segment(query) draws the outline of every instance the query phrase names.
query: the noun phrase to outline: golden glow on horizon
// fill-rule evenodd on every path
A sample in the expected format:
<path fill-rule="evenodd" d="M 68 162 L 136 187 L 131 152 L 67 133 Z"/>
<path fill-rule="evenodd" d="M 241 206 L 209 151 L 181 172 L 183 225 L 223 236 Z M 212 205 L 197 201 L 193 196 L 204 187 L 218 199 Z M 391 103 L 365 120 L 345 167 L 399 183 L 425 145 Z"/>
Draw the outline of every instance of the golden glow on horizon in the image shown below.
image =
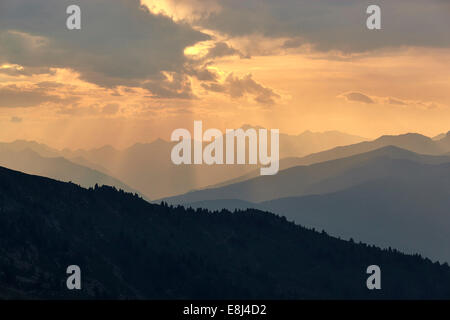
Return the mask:
<path fill-rule="evenodd" d="M 203 119 L 206 126 L 221 128 L 238 127 L 244 123 L 266 126 L 270 128 L 281 128 L 282 132 L 299 133 L 308 129 L 315 131 L 338 130 L 371 138 L 384 134 L 395 134 L 414 131 L 430 135 L 449 131 L 450 79 L 445 64 L 445 58 L 450 52 L 443 50 L 426 51 L 418 49 L 382 56 L 369 56 L 351 61 L 304 55 L 265 56 L 248 59 L 226 59 L 208 67 L 220 73 L 221 82 L 230 72 L 240 77 L 250 72 L 257 81 L 281 94 L 283 98 L 277 105 L 266 107 L 260 106 L 247 97 L 234 99 L 220 93 L 206 92 L 196 80 L 192 79 L 193 89 L 198 99 L 190 100 L 156 99 L 150 98 L 145 90 L 137 88 L 122 88 L 112 89 L 102 88 L 81 80 L 77 74 L 67 69 L 57 69 L 53 75 L 40 75 L 13 77 L 6 84 L 29 88 L 44 82 L 59 83 L 61 87 L 48 89 L 46 93 L 63 97 L 77 97 L 77 101 L 70 107 L 47 103 L 38 107 L 22 108 L 0 108 L 0 119 L 3 128 L 0 134 L 0 140 L 7 141 L 22 138 L 41 141 L 59 147 L 73 146 L 80 147 L 87 146 L 92 147 L 108 144 L 126 146 L 138 141 L 149 141 L 159 137 L 167 140 L 173 128 L 189 126 L 193 120 Z M 347 101 L 339 95 L 350 91 L 361 92 L 380 102 L 371 104 Z M 120 110 L 114 114 L 103 114 L 102 109 L 107 104 L 120 104 Z M 414 104 L 406 105 L 381 103 L 390 97 Z M 19 124 L 8 121 L 14 116 L 23 119 Z M 426 103 L 434 103 L 439 108 L 426 108 Z"/>
<path fill-rule="evenodd" d="M 405 48 L 358 54 L 351 56 L 335 52 L 317 53 L 307 44 L 299 48 L 287 49 L 282 47 L 287 38 L 270 39 L 257 34 L 235 38 L 203 30 L 212 38 L 184 49 L 184 54 L 218 77 L 213 91 L 205 89 L 205 82 L 189 76 L 193 98 L 156 98 L 145 88 L 121 86 L 114 88 L 103 87 L 84 81 L 76 71 L 65 68 L 53 68 L 51 73 L 28 73 L 23 66 L 5 63 L 0 65 L 0 90 L 6 90 L 12 101 L 14 92 L 24 92 L 41 102 L 29 107 L 0 107 L 0 141 L 23 139 L 35 140 L 57 147 L 93 147 L 109 144 L 124 147 L 140 141 L 150 141 L 159 137 L 168 140 L 173 129 L 192 126 L 193 120 L 202 120 L 206 126 L 222 129 L 238 127 L 245 123 L 279 129 L 283 132 L 296 134 L 306 130 L 318 131 L 337 130 L 370 138 L 385 134 L 417 132 L 432 136 L 450 130 L 450 49 Z M 198 15 L 211 13 L 220 10 L 220 2 L 196 0 L 180 3 L 175 0 L 142 0 L 152 13 L 167 15 L 176 21 L 193 23 Z M 251 90 L 233 95 L 226 92 L 224 86 L 229 85 L 232 92 L 240 90 L 225 82 L 231 74 L 236 79 L 242 79 L 250 73 L 255 83 L 238 84 L 249 86 Z M 250 92 L 258 86 L 271 90 L 279 97 L 274 105 L 258 103 Z M 210 50 L 219 42 L 223 42 L 238 53 L 219 56 L 204 61 Z M 37 49 L 48 41 L 43 37 L 22 34 Z M 164 72 L 168 82 L 174 80 L 174 73 Z"/>

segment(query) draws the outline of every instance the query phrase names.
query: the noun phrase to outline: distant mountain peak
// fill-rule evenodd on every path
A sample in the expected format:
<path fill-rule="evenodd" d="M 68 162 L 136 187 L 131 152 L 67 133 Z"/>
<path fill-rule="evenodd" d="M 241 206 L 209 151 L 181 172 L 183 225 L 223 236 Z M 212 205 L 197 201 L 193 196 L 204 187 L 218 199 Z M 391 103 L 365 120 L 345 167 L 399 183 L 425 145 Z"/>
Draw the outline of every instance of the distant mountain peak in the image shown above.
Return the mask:
<path fill-rule="evenodd" d="M 263 127 L 258 125 L 243 124 L 241 127 L 241 129 L 245 130 L 252 129 L 258 130 L 259 129 L 267 129 Z"/>
<path fill-rule="evenodd" d="M 384 135 L 376 139 L 375 141 L 379 142 L 384 141 L 382 142 L 389 141 L 394 141 L 413 142 L 428 143 L 434 140 L 428 137 L 418 133 L 404 133 L 406 134 L 394 135 Z"/>
<path fill-rule="evenodd" d="M 167 141 L 159 137 L 158 138 L 151 142 L 150 144 L 165 145 L 170 142 L 168 141 Z"/>
<path fill-rule="evenodd" d="M 93 149 L 95 150 L 100 151 L 116 151 L 116 150 L 113 146 L 108 144 L 98 148 Z"/>

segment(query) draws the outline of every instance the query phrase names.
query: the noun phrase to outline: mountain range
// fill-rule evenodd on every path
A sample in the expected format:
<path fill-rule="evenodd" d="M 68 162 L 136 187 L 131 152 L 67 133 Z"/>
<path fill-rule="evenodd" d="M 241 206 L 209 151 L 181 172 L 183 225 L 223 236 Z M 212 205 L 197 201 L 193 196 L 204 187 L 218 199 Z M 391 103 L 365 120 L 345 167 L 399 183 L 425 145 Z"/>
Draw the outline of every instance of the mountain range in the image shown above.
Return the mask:
<path fill-rule="evenodd" d="M 194 190 L 226 185 L 249 179 L 260 175 L 259 165 L 207 166 L 209 165 L 175 166 L 170 160 L 170 153 L 174 143 L 158 139 L 150 143 L 138 143 L 128 148 L 121 150 L 109 146 L 88 150 L 57 150 L 36 142 L 20 141 L 0 144 L 9 150 L 18 151 L 29 149 L 37 153 L 44 158 L 63 157 L 71 162 L 96 171 L 119 180 L 133 190 L 137 190 L 149 199 L 157 199 L 181 194 Z M 418 134 L 409 134 L 397 136 L 384 136 L 372 141 L 367 141 L 363 138 L 333 131 L 322 133 L 313 133 L 308 131 L 298 135 L 280 134 L 280 170 L 300 165 L 306 165 L 345 157 L 374 150 L 384 146 L 392 145 L 422 154 L 439 154 L 450 151 L 450 139 L 448 135 L 439 140 L 435 140 Z M 34 173 L 25 167 L 19 168 L 12 168 Z M 303 157 L 302 156 L 311 152 L 317 152 Z M 243 126 L 244 130 L 251 126 Z M 333 149 L 321 151 L 329 147 Z M 50 177 L 59 178 L 52 174 Z M 68 171 L 68 175 L 75 176 Z"/>
<path fill-rule="evenodd" d="M 281 170 L 276 176 L 261 176 L 248 166 L 174 166 L 163 156 L 170 153 L 171 144 L 160 139 L 150 144 L 137 144 L 125 150 L 119 150 L 108 146 L 88 151 L 56 150 L 41 144 L 23 141 L 0 145 L 0 165 L 32 174 L 50 177 L 62 181 L 71 181 L 82 186 L 109 185 L 148 197 L 141 189 L 146 190 L 148 194 L 158 195 L 175 193 L 180 195 L 162 199 L 168 203 L 215 209 L 240 209 L 255 208 L 277 213 L 308 227 L 324 229 L 336 236 L 348 239 L 351 237 L 384 247 L 393 246 L 408 252 L 419 252 L 428 257 L 442 261 L 450 261 L 446 248 L 437 243 L 450 243 L 446 234 L 450 234 L 447 215 L 449 182 L 449 134 L 435 140 L 416 134 L 408 134 L 397 136 L 384 136 L 377 139 L 340 147 L 299 158 L 285 158 L 281 160 Z M 371 228 L 368 221 L 379 226 L 391 226 L 383 228 Z M 368 194 L 361 193 L 359 188 L 366 190 Z M 214 181 L 219 183 L 208 187 Z M 404 227 L 411 232 L 403 232 Z M 395 189 L 387 187 L 395 185 Z"/>
<path fill-rule="evenodd" d="M 137 143 L 128 148 L 121 150 L 109 146 L 88 150 L 57 150 L 36 142 L 20 141 L 1 144 L 9 150 L 18 151 L 29 149 L 45 158 L 50 157 L 62 157 L 81 166 L 90 168 L 121 181 L 150 199 L 155 199 L 183 193 L 221 183 L 227 180 L 240 177 L 258 169 L 259 165 L 234 165 L 230 166 L 188 165 L 177 166 L 172 163 L 170 158 L 171 150 L 176 143 L 158 139 L 150 143 Z M 324 150 L 331 147 L 362 141 L 364 138 L 333 131 L 318 133 L 308 131 L 298 135 L 280 134 L 280 157 L 300 156 L 313 152 Z M 38 173 L 23 167 L 19 168 L 10 167 L 32 173 Z M 251 127 L 244 124 L 243 129 L 247 130 Z M 76 174 L 67 171 L 68 176 Z M 49 175 L 54 178 L 59 178 L 55 175 Z"/>
<path fill-rule="evenodd" d="M 196 210 L 148 203 L 138 196 L 105 186 L 85 189 L 72 183 L 63 183 L 46 178 L 28 175 L 0 167 L 0 298 L 7 299 L 450 299 L 450 269 L 448 264 L 434 263 L 417 255 L 405 255 L 392 248 L 382 250 L 373 246 L 333 238 L 323 232 L 307 229 L 270 213 L 256 210 L 211 212 L 204 209 Z M 71 291 L 66 288 L 67 266 L 76 264 L 81 270 L 82 290 Z M 367 267 L 374 264 L 381 267 L 382 290 L 367 290 Z"/>
<path fill-rule="evenodd" d="M 52 153 L 46 153 L 48 157 L 42 156 L 24 145 L 25 149 L 17 148 L 11 148 L 5 145 L 0 145 L 0 165 L 16 170 L 31 174 L 43 176 L 66 182 L 73 182 L 85 187 L 90 187 L 96 184 L 101 185 L 110 185 L 130 192 L 137 193 L 139 192 L 119 180 L 97 170 L 73 162 Z"/>
<path fill-rule="evenodd" d="M 281 171 L 277 175 L 260 177 L 217 188 L 213 188 L 187 193 L 183 195 L 164 199 L 167 203 L 206 208 L 214 210 L 225 208 L 229 210 L 252 208 L 270 211 L 287 217 L 291 220 L 306 226 L 325 230 L 333 235 L 349 239 L 350 237 L 383 247 L 392 246 L 408 252 L 418 251 L 428 257 L 442 261 L 450 261 L 450 254 L 447 249 L 450 244 L 450 176 L 450 158 L 446 156 L 421 155 L 396 147 L 390 146 L 372 151 L 343 158 L 305 166 L 297 166 Z"/>
<path fill-rule="evenodd" d="M 175 143 L 158 139 L 150 143 L 138 143 L 128 148 L 121 150 L 109 146 L 88 150 L 58 150 L 39 143 L 19 140 L 12 143 L 0 143 L 0 150 L 11 150 L 17 152 L 29 149 L 41 156 L 41 164 L 45 159 L 62 157 L 74 164 L 81 166 L 85 169 L 89 168 L 110 178 L 108 184 L 121 188 L 125 185 L 127 190 L 137 190 L 148 199 L 158 199 L 183 194 L 190 191 L 233 184 L 237 182 L 251 179 L 260 175 L 259 165 L 210 166 L 206 165 L 176 166 L 170 160 L 170 153 Z M 280 170 L 301 165 L 306 165 L 345 157 L 374 150 L 384 146 L 392 145 L 422 154 L 439 154 L 450 151 L 450 139 L 448 135 L 439 140 L 434 140 L 418 134 L 409 134 L 397 136 L 384 136 L 372 141 L 362 141 L 364 138 L 333 131 L 322 133 L 307 132 L 297 135 L 280 134 Z M 10 167 L 14 169 L 36 174 L 40 173 L 36 166 L 28 168 L 25 162 L 21 167 Z M 86 176 L 81 179 L 77 178 L 78 173 L 67 170 L 65 174 L 84 186 L 89 186 L 84 181 Z M 49 172 L 48 176 L 59 179 L 59 174 Z M 300 156 L 311 152 L 317 152 L 303 157 Z M 98 178 L 93 176 L 89 183 Z M 9 167 L 9 161 L 2 164 Z M 96 182 L 103 185 L 103 179 Z M 320 151 L 331 146 L 330 150 Z M 244 130 L 251 126 L 243 126 Z"/>
<path fill-rule="evenodd" d="M 432 165 L 450 162 L 450 158 L 446 155 L 435 156 L 419 154 L 392 146 L 382 148 L 348 157 L 311 164 L 292 167 L 281 171 L 277 175 L 269 176 L 260 176 L 225 186 L 194 191 L 174 197 L 165 198 L 162 200 L 175 204 L 185 204 L 198 201 L 228 199 L 234 199 L 255 202 L 260 202 L 285 197 L 328 193 L 344 189 L 364 182 L 400 174 L 408 167 L 402 168 L 401 161 Z"/>
<path fill-rule="evenodd" d="M 393 146 L 420 154 L 429 155 L 450 155 L 450 132 L 449 132 L 433 139 L 416 133 L 411 133 L 394 136 L 390 135 L 385 135 L 371 141 L 364 141 L 359 143 L 332 148 L 321 152 L 313 153 L 303 157 L 295 157 L 285 158 L 280 160 L 280 170 L 286 169 L 294 166 L 307 165 L 343 158 L 376 150 L 384 147 Z M 209 186 L 210 187 L 218 187 L 236 183 L 260 176 L 258 170 L 254 170 L 240 177 L 229 179 L 218 184 Z"/>

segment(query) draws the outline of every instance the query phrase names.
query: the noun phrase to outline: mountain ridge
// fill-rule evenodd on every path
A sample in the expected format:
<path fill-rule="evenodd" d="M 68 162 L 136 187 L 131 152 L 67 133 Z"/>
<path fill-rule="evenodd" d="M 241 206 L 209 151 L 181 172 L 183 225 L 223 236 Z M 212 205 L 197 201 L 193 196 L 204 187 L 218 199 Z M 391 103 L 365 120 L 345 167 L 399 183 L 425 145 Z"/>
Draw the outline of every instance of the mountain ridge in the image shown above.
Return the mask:
<path fill-rule="evenodd" d="M 369 161 L 375 166 L 381 167 L 383 169 L 382 165 L 376 164 L 374 158 L 411 159 L 423 163 L 432 163 L 436 164 L 450 162 L 450 158 L 446 156 L 439 156 L 421 155 L 393 146 L 388 146 L 382 148 L 344 158 L 306 165 L 295 166 L 280 171 L 277 175 L 271 176 L 260 176 L 221 187 L 193 191 L 182 195 L 161 199 L 170 203 L 178 204 L 189 203 L 208 200 L 231 199 L 235 199 L 256 202 L 289 196 L 299 196 L 304 194 L 313 184 L 336 175 L 343 174 L 354 166 Z M 370 170 L 366 173 L 362 172 L 363 175 L 371 174 Z"/>
<path fill-rule="evenodd" d="M 25 174 L 0 167 L 0 297 L 14 299 L 264 299 L 450 299 L 450 269 L 448 264 L 434 263 L 417 255 L 405 255 L 392 248 L 383 250 L 352 241 L 345 241 L 294 224 L 279 216 L 256 210 L 214 212 L 151 204 L 136 196 L 107 186 L 85 189 L 73 184 Z M 70 291 L 66 289 L 66 267 L 75 263 L 81 267 L 83 291 Z M 375 263 L 382 268 L 382 290 L 366 290 L 366 267 Z"/>
<path fill-rule="evenodd" d="M 0 165 L 11 169 L 25 172 L 30 174 L 47 177 L 66 182 L 71 181 L 85 187 L 90 187 L 96 184 L 101 185 L 112 185 L 118 188 L 126 190 L 133 193 L 140 193 L 119 180 L 109 176 L 102 172 L 72 162 L 61 156 L 53 157 L 43 157 L 33 150 L 29 149 L 24 149 L 20 151 L 14 151 L 0 147 Z"/>
<path fill-rule="evenodd" d="M 435 142 L 433 139 L 417 133 L 410 133 L 398 135 L 384 135 L 374 140 L 357 143 L 344 146 L 338 146 L 324 151 L 312 153 L 303 157 L 293 157 L 280 160 L 280 170 L 282 170 L 297 166 L 314 164 L 334 160 L 372 151 L 381 148 L 389 146 L 393 146 L 420 154 L 427 155 L 446 155 L 450 154 L 450 132 L 441 139 Z M 255 170 L 242 176 L 224 181 L 219 184 L 208 186 L 208 188 L 214 187 L 223 186 L 247 180 L 258 176 L 259 172 Z"/>

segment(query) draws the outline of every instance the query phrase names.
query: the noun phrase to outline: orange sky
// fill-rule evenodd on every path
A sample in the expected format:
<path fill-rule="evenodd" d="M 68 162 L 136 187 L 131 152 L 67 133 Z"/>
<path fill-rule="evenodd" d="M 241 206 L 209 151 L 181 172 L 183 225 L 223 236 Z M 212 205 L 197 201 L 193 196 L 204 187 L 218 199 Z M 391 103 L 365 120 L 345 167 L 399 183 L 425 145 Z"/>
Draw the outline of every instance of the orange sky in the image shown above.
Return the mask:
<path fill-rule="evenodd" d="M 194 17 L 199 12 L 192 9 L 197 1 L 185 1 L 183 6 L 175 7 L 171 1 L 159 1 L 160 6 L 154 7 L 155 2 L 146 1 L 153 12 L 170 16 L 174 23 L 189 23 L 193 29 L 209 35 L 210 39 L 185 48 L 184 53 L 192 65 L 197 65 L 193 61 L 204 61 L 203 68 L 217 76 L 216 82 L 206 82 L 186 72 L 178 84 L 178 73 L 163 70 L 165 85 L 179 93 L 190 83 L 191 97 L 156 96 L 150 89 L 137 85 L 118 85 L 106 87 L 89 80 L 71 66 L 51 66 L 51 72 L 30 74 L 23 72 L 28 67 L 5 60 L 0 64 L 0 87 L 4 95 L 4 104 L 15 103 L 14 107 L 0 107 L 0 142 L 21 139 L 35 140 L 55 147 L 88 148 L 109 144 L 122 148 L 137 142 L 150 141 L 158 137 L 168 140 L 174 128 L 184 127 L 191 129 L 194 120 L 203 120 L 204 127 L 235 128 L 246 123 L 279 129 L 287 133 L 299 133 L 305 130 L 319 131 L 336 130 L 371 138 L 384 134 L 418 132 L 431 136 L 450 131 L 450 49 L 427 46 L 403 46 L 343 54 L 340 50 L 320 51 L 307 44 L 294 48 L 282 46 L 290 37 L 267 37 L 260 34 L 234 36 L 196 25 Z M 15 101 L 17 92 L 31 98 L 51 97 L 26 108 Z M 226 54 L 208 55 L 218 43 L 226 43 Z M 211 0 L 199 8 L 209 13 L 221 8 Z M 26 34 L 28 41 L 36 46 L 28 50 L 40 50 L 37 35 Z M 8 35 L 25 37 L 3 29 Z"/>

